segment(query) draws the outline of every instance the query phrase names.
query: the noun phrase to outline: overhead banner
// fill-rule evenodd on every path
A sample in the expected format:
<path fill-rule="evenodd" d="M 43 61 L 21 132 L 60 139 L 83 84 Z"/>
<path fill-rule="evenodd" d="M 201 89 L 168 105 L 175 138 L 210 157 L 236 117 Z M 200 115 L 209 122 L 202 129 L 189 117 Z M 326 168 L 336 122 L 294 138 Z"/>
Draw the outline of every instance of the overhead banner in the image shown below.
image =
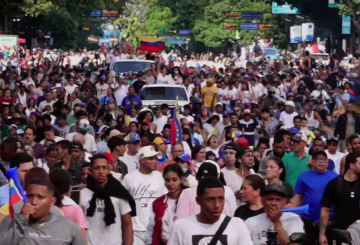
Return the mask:
<path fill-rule="evenodd" d="M 299 14 L 300 12 L 297 8 L 293 7 L 290 5 L 286 3 L 282 5 L 278 5 L 276 2 L 272 2 L 272 13 L 275 14 Z"/>
<path fill-rule="evenodd" d="M 351 17 L 349 16 L 342 16 L 342 34 L 351 34 Z"/>
<path fill-rule="evenodd" d="M 290 29 L 290 43 L 299 43 L 301 42 L 302 34 L 302 26 L 298 25 L 300 26 L 291 26 Z"/>
<path fill-rule="evenodd" d="M 328 7 L 331 8 L 339 8 L 340 4 L 335 2 L 335 0 L 328 0 Z"/>
<path fill-rule="evenodd" d="M 302 40 L 305 41 L 309 42 L 314 40 L 314 23 L 303 23 L 301 27 L 302 36 Z"/>

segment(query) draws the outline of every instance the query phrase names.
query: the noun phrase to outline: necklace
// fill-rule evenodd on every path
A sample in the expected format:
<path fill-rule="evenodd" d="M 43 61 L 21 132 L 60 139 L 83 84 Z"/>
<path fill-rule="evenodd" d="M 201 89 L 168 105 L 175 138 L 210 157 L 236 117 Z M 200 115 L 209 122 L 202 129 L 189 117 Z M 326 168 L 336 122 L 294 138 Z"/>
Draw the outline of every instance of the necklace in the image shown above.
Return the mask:
<path fill-rule="evenodd" d="M 354 192 L 356 188 L 358 181 L 358 180 L 357 178 L 355 185 L 355 186 L 352 191 L 350 190 L 349 185 L 347 181 L 346 182 L 348 189 L 350 192 L 351 199 L 352 198 L 356 197 L 355 196 L 355 192 Z"/>

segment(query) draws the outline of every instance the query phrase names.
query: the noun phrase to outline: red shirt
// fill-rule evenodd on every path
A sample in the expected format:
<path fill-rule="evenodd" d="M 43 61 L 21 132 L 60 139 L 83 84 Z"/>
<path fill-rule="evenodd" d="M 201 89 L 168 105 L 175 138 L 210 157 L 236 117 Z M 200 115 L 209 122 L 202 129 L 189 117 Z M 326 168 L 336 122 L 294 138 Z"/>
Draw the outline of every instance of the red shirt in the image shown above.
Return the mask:
<path fill-rule="evenodd" d="M 2 107 L 4 103 L 7 104 L 9 105 L 7 106 L 11 106 L 13 103 L 13 99 L 12 98 L 8 99 L 4 98 L 6 97 L 1 97 L 0 100 L 0 107 Z"/>

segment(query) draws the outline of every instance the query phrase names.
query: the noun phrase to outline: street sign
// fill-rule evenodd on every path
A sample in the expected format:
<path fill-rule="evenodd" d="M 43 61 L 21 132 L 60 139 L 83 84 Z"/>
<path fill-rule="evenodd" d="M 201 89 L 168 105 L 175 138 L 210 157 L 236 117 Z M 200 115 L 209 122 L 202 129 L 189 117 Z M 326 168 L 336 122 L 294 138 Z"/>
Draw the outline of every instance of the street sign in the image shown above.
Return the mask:
<path fill-rule="evenodd" d="M 179 30 L 179 34 L 182 35 L 187 35 L 191 34 L 191 30 L 183 29 L 185 30 Z"/>
<path fill-rule="evenodd" d="M 331 8 L 339 8 L 340 4 L 336 2 L 334 1 L 336 0 L 329 0 L 328 3 L 328 7 Z"/>
<path fill-rule="evenodd" d="M 89 16 L 90 17 L 101 17 L 102 15 L 102 10 L 97 10 L 95 11 L 90 13 L 89 15 L 83 14 L 83 17 Z"/>
<path fill-rule="evenodd" d="M 242 18 L 245 19 L 261 19 L 262 15 L 262 13 L 258 12 L 246 12 L 242 13 Z"/>
<path fill-rule="evenodd" d="M 242 15 L 238 12 L 225 12 L 225 17 L 228 18 L 240 18 L 241 16 Z"/>
<path fill-rule="evenodd" d="M 279 6 L 276 2 L 272 2 L 272 13 L 275 14 L 298 14 L 301 12 L 296 8 L 292 8 L 292 6 L 288 4 L 280 5 Z"/>
<path fill-rule="evenodd" d="M 102 17 L 118 17 L 119 15 L 119 11 L 115 10 L 102 10 Z"/>
<path fill-rule="evenodd" d="M 160 29 L 160 33 L 161 35 L 166 34 L 168 34 L 168 29 Z"/>
<path fill-rule="evenodd" d="M 250 23 L 241 23 L 240 26 L 240 30 L 257 30 L 258 28 L 258 24 Z"/>
<path fill-rule="evenodd" d="M 351 34 L 351 17 L 349 16 L 342 16 L 342 34 Z"/>

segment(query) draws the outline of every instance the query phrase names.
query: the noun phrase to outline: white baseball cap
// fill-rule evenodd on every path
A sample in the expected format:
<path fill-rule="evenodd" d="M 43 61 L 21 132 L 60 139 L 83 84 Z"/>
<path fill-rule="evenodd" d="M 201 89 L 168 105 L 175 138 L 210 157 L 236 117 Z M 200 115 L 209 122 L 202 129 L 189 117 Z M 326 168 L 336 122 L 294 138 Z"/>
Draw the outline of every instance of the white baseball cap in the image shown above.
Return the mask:
<path fill-rule="evenodd" d="M 86 119 L 81 119 L 79 123 L 79 128 L 84 131 L 89 131 L 90 127 L 90 122 Z"/>
<path fill-rule="evenodd" d="M 153 147 L 151 146 L 145 146 L 143 147 L 142 147 L 138 153 L 138 158 L 139 160 L 144 158 L 157 156 L 160 152 L 155 151 Z"/>

